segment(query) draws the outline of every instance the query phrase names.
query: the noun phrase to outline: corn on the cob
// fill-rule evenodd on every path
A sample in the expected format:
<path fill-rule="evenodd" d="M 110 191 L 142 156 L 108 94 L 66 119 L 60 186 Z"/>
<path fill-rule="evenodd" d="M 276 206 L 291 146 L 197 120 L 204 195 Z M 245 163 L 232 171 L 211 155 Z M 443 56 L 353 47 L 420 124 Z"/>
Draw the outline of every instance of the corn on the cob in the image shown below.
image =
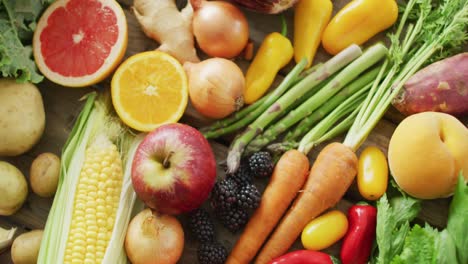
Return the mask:
<path fill-rule="evenodd" d="M 96 94 L 90 94 L 62 153 L 61 173 L 57 192 L 47 222 L 39 254 L 38 263 L 42 264 L 59 263 L 109 263 L 116 264 L 127 263 L 127 259 L 123 248 L 123 244 L 126 228 L 130 219 L 136 196 L 132 188 L 129 165 L 135 149 L 142 137 L 135 139 L 130 149 L 127 143 L 131 136 L 123 130 L 119 122 L 112 117 L 102 100 L 95 100 Z"/>
<path fill-rule="evenodd" d="M 70 230 L 65 252 L 65 263 L 101 263 L 112 234 L 123 180 L 122 163 L 117 148 L 106 136 L 102 135 L 97 138 L 96 142 L 86 149 L 85 160 L 80 175 L 75 196 Z"/>

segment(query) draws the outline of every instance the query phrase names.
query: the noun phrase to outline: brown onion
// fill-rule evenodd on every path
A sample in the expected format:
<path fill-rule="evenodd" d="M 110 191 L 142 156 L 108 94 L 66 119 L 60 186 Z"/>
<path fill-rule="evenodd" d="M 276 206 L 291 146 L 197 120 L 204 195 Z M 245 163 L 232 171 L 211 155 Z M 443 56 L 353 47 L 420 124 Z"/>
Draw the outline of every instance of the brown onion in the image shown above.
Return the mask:
<path fill-rule="evenodd" d="M 184 67 L 188 76 L 189 90 L 189 94 L 191 102 L 195 109 L 203 115 L 210 118 L 217 119 L 223 118 L 240 109 L 244 105 L 243 96 L 245 88 L 245 78 L 240 68 L 233 62 L 227 59 L 219 58 L 211 58 L 198 63 L 185 62 Z"/>
<path fill-rule="evenodd" d="M 232 58 L 240 54 L 248 42 L 249 34 L 249 26 L 246 18 L 239 8 L 227 2 L 220 1 L 190 0 L 194 10 L 193 21 L 193 32 L 200 49 L 204 51 L 207 55 L 214 57 Z"/>
<path fill-rule="evenodd" d="M 129 224 L 125 239 L 125 250 L 130 261 L 134 264 L 176 264 L 182 254 L 184 245 L 184 233 L 181 224 L 175 217 L 168 215 L 160 215 L 150 209 L 145 209 L 134 217 Z"/>

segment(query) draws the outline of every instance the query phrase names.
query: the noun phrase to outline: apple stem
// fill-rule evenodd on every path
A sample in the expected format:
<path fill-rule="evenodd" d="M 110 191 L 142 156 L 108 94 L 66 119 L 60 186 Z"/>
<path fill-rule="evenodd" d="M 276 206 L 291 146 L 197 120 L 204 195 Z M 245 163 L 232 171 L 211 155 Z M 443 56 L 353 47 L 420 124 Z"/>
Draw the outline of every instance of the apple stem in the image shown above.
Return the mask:
<path fill-rule="evenodd" d="M 170 151 L 172 152 L 169 152 L 167 156 L 164 158 L 163 163 L 164 164 L 162 164 L 165 169 L 166 167 L 166 169 L 170 167 L 170 159 L 174 153 L 174 151 Z"/>

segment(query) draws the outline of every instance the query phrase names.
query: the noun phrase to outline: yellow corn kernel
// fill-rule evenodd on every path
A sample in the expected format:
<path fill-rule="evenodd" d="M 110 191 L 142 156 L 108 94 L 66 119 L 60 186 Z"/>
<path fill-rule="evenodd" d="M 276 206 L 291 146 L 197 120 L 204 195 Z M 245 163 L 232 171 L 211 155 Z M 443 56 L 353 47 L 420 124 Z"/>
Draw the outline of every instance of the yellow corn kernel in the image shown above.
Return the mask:
<path fill-rule="evenodd" d="M 121 159 L 116 146 L 106 137 L 101 136 L 86 150 L 84 163 L 79 178 L 75 195 L 74 205 L 71 223 L 65 251 L 64 263 L 100 263 L 104 257 L 106 249 L 111 237 L 114 225 L 122 186 L 123 172 Z"/>

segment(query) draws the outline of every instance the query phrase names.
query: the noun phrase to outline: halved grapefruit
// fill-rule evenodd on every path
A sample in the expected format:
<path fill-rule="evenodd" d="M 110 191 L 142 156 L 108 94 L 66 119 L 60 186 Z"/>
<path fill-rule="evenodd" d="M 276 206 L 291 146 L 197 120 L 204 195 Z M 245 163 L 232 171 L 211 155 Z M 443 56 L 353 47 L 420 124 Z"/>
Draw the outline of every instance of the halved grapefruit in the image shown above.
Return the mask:
<path fill-rule="evenodd" d="M 71 87 L 83 87 L 100 82 L 108 76 L 123 58 L 127 45 L 127 24 L 125 15 L 119 4 L 113 0 L 57 0 L 48 7 L 38 22 L 33 39 L 33 52 L 36 63 L 40 71 L 50 80 L 61 85 Z"/>

